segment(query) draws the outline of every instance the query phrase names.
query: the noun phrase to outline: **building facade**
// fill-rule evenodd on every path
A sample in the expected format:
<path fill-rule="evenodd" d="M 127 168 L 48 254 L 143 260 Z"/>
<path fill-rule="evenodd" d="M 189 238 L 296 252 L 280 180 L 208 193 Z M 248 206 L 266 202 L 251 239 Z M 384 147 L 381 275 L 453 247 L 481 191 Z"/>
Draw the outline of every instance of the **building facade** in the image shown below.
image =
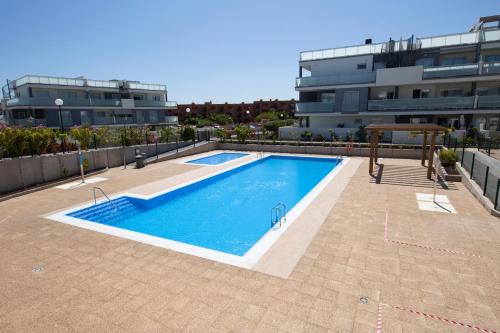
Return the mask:
<path fill-rule="evenodd" d="M 276 100 L 267 101 L 261 100 L 250 103 L 225 103 L 217 104 L 210 102 L 199 104 L 194 103 L 188 104 L 179 104 L 177 110 L 169 110 L 170 115 L 178 116 L 179 121 L 183 121 L 187 114 L 186 110 L 189 109 L 189 113 L 193 116 L 200 116 L 205 118 L 209 117 L 211 113 L 223 113 L 231 116 L 235 122 L 241 123 L 253 121 L 256 116 L 261 113 L 273 109 L 279 112 L 284 112 L 291 116 L 294 114 L 296 101 L 294 99 L 288 100 Z"/>
<path fill-rule="evenodd" d="M 368 38 L 364 45 L 300 52 L 299 76 L 296 80 L 296 87 L 301 99 L 296 105 L 296 116 L 300 118 L 300 126 L 311 129 L 342 128 L 355 128 L 372 123 L 434 123 L 459 129 L 474 127 L 484 130 L 498 131 L 500 107 L 500 16 L 484 17 L 467 32 L 449 35 L 395 40 L 374 44 Z"/>
<path fill-rule="evenodd" d="M 73 126 L 109 126 L 120 125 L 157 127 L 177 123 L 177 117 L 167 115 L 167 111 L 177 108 L 176 102 L 167 100 L 166 86 L 157 84 L 149 84 L 125 80 L 93 80 L 82 77 L 73 78 L 51 77 L 28 75 L 15 80 L 9 81 L 2 89 L 3 94 L 2 105 L 3 112 L 6 123 L 11 126 L 37 126 L 41 125 L 54 128 L 67 128 Z M 60 99 L 64 102 L 60 109 L 55 103 L 55 99 Z"/>

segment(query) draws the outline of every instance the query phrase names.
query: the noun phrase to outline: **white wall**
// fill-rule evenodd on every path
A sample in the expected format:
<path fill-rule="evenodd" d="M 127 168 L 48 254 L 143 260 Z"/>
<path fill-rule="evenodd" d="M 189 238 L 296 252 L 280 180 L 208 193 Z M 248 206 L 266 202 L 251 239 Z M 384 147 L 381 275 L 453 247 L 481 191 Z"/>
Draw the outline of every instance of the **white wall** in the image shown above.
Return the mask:
<path fill-rule="evenodd" d="M 423 66 L 411 66 L 409 67 L 390 68 L 380 69 L 377 70 L 376 81 L 376 86 L 389 86 L 422 83 Z"/>
<path fill-rule="evenodd" d="M 338 124 L 344 124 L 344 128 L 345 127 L 357 128 L 362 125 L 367 125 L 373 123 L 395 123 L 395 116 L 368 116 L 364 115 L 362 116 L 309 116 L 309 122 L 310 128 L 331 128 L 329 127 L 337 128 Z M 361 123 L 355 121 L 361 118 Z"/>
<path fill-rule="evenodd" d="M 373 55 L 366 55 L 362 56 L 352 57 L 329 59 L 321 60 L 310 62 L 302 66 L 310 70 L 312 76 L 325 76 L 329 75 L 350 73 L 365 72 L 372 72 Z M 366 70 L 358 70 L 356 65 L 366 63 Z"/>

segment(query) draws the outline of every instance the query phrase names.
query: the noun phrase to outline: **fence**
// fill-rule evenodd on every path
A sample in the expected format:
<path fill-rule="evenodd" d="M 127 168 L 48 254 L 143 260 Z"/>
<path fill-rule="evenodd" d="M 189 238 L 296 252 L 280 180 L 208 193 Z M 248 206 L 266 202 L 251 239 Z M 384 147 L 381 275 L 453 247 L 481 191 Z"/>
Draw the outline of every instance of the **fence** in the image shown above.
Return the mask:
<path fill-rule="evenodd" d="M 449 139 L 445 139 L 445 146 L 449 149 L 454 150 L 458 156 L 458 163 L 470 174 L 470 178 L 475 181 L 478 186 L 482 189 L 483 195 L 489 199 L 492 202 L 494 209 L 497 209 L 499 204 L 500 178 L 500 162 L 490 158 L 480 151 L 481 147 L 479 143 L 467 142 L 467 140 Z M 487 146 L 491 147 L 491 143 Z"/>

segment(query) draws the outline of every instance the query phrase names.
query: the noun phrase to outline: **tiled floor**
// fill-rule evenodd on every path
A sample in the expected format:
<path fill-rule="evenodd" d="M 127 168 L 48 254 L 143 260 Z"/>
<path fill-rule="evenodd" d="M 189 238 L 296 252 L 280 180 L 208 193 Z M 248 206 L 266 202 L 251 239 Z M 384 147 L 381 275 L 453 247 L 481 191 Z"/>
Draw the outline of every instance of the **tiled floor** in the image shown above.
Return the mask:
<path fill-rule="evenodd" d="M 431 182 L 424 181 L 425 169 L 417 167 L 418 161 L 384 159 L 380 161 L 391 173 L 387 180 L 369 181 L 367 159 L 362 163 L 288 279 L 283 279 L 257 272 L 242 269 L 50 221 L 38 216 L 90 200 L 90 188 L 83 187 L 70 190 L 48 189 L 0 203 L 0 332 L 158 332 L 181 331 L 208 332 L 375 332 L 381 303 L 382 332 L 462 332 L 465 328 L 442 319 L 454 320 L 492 331 L 500 330 L 500 221 L 489 215 L 461 184 L 455 184 L 451 190 L 439 190 L 439 194 L 446 194 L 458 214 L 419 211 L 415 193 L 432 193 Z M 203 167 L 164 162 L 138 170 L 117 168 L 103 174 L 108 180 L 100 184 L 110 193 L 116 193 L 145 183 L 191 172 Z M 397 179 L 398 169 L 404 173 L 411 169 L 413 180 Z M 42 266 L 44 272 L 34 273 L 32 268 Z M 368 299 L 367 305 L 360 302 L 361 296 Z M 441 320 L 429 316 L 440 316 Z"/>

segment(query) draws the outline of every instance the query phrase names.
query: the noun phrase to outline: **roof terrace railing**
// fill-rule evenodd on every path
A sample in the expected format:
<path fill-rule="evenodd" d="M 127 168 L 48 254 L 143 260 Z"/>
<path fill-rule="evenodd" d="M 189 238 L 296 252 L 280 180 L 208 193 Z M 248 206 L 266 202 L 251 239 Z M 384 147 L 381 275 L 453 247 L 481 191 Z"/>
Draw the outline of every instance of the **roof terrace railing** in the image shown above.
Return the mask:
<path fill-rule="evenodd" d="M 472 64 L 458 65 L 451 66 L 447 66 L 425 67 L 423 70 L 423 78 L 426 79 L 431 78 L 450 77 L 461 76 L 474 75 L 478 75 L 479 65 L 476 63 Z"/>
<path fill-rule="evenodd" d="M 166 90 L 166 86 L 164 85 L 155 84 L 137 83 L 131 82 L 129 83 L 129 87 L 130 89 L 147 90 L 153 90 L 164 91 Z"/>
<path fill-rule="evenodd" d="M 469 44 L 474 44 L 479 42 L 479 32 L 468 32 L 464 33 L 445 35 L 437 36 L 421 38 L 417 38 L 417 47 L 426 48 L 440 47 L 447 46 Z"/>

